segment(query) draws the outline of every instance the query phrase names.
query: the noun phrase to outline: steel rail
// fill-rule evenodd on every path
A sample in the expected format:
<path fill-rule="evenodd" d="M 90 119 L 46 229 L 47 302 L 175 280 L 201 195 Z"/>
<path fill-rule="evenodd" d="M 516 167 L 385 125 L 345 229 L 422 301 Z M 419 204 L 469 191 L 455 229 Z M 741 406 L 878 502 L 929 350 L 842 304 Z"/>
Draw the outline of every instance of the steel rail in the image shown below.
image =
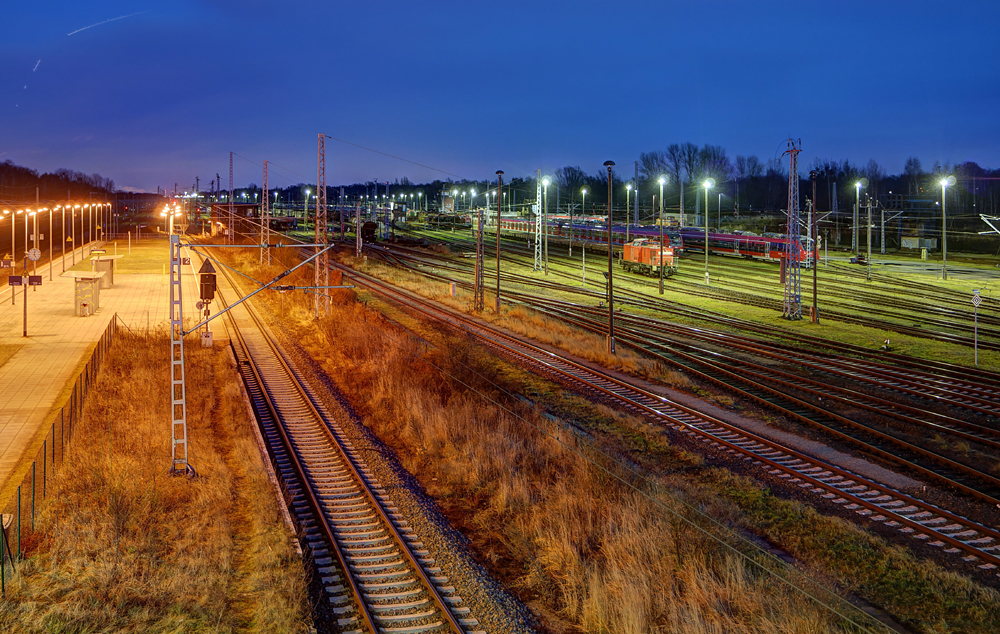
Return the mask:
<path fill-rule="evenodd" d="M 852 510 L 863 508 L 876 522 L 891 516 L 893 522 L 915 533 L 915 537 L 928 539 L 932 536 L 942 544 L 947 544 L 971 557 L 987 561 L 985 567 L 991 569 L 1000 565 L 1000 532 L 948 511 L 787 447 L 781 444 L 652 393 L 554 353 L 488 327 L 401 289 L 394 288 L 379 279 L 338 264 L 331 264 L 352 277 L 356 283 L 423 313 L 431 318 L 448 322 L 521 359 L 528 359 L 577 385 L 582 385 L 623 404 L 629 409 L 650 415 L 679 429 L 697 434 L 707 441 L 758 461 L 790 477 L 805 480 L 815 489 L 824 490 L 836 504 L 850 503 L 843 507 Z M 945 529 L 974 539 L 964 541 L 945 533 Z M 953 522 L 950 526 L 932 526 L 942 522 Z M 830 483 L 835 480 L 842 486 Z"/>
<path fill-rule="evenodd" d="M 349 469 L 352 479 L 370 507 L 378 514 L 381 525 L 388 533 L 400 555 L 405 558 L 411 573 L 418 577 L 423 590 L 433 604 L 435 610 L 446 623 L 448 631 L 454 634 L 466 634 L 466 630 L 453 615 L 448 604 L 413 553 L 392 519 L 357 466 L 351 452 L 331 429 L 294 370 L 271 337 L 251 306 L 246 306 L 246 312 L 261 334 L 261 338 L 284 377 L 284 387 L 290 387 L 322 433 L 331 450 L 338 452 L 342 463 Z M 278 387 L 274 385 L 274 379 L 265 379 L 259 360 L 255 360 L 235 318 L 231 318 L 230 322 L 250 363 L 247 364 L 260 386 L 264 402 L 272 416 L 284 447 L 318 527 L 326 541 L 334 551 L 343 575 L 349 583 L 352 597 L 366 627 L 375 634 L 386 630 L 376 624 L 385 621 L 365 598 L 380 597 L 363 591 L 359 586 L 354 571 L 358 564 L 350 564 L 351 557 L 345 554 L 342 548 L 350 532 L 339 536 L 320 500 L 315 479 L 310 474 L 313 469 L 304 464 L 299 454 L 301 450 L 286 425 L 286 417 L 275 402 L 273 393 Z M 430 623 L 425 626 L 415 625 L 406 628 L 407 632 L 438 631 L 442 623 Z M 381 604 L 381 612 L 394 605 L 401 610 L 408 606 L 404 604 Z M 427 614 L 418 614 L 412 619 L 425 618 Z M 221 292 L 217 291 L 221 301 Z"/>

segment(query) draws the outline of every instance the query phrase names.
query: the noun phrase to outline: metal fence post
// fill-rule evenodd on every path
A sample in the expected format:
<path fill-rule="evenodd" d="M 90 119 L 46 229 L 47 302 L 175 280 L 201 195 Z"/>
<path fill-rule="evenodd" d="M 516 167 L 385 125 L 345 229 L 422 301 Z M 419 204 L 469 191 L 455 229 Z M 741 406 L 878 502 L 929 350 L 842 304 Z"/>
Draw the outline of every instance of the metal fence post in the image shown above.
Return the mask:
<path fill-rule="evenodd" d="M 17 519 L 17 546 L 18 558 L 20 558 L 22 553 L 21 548 L 21 484 L 17 488 Z"/>
<path fill-rule="evenodd" d="M 35 520 L 35 508 L 36 486 L 36 463 L 37 462 L 33 461 L 32 466 L 32 491 L 31 514 L 31 528 L 34 532 Z"/>
<path fill-rule="evenodd" d="M 46 496 L 47 472 L 47 439 L 43 441 L 43 500 Z"/>

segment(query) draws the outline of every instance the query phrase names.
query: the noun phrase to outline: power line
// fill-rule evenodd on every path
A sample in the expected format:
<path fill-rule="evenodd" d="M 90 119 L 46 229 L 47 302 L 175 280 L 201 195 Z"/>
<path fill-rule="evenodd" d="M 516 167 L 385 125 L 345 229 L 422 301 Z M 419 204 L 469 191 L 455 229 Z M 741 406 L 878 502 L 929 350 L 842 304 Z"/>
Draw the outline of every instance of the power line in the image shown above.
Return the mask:
<path fill-rule="evenodd" d="M 457 178 L 465 178 L 465 177 L 436 168 L 393 155 L 377 150 L 363 146 L 333 137 L 327 134 L 326 137 L 339 142 L 368 151 L 408 163 Z"/>

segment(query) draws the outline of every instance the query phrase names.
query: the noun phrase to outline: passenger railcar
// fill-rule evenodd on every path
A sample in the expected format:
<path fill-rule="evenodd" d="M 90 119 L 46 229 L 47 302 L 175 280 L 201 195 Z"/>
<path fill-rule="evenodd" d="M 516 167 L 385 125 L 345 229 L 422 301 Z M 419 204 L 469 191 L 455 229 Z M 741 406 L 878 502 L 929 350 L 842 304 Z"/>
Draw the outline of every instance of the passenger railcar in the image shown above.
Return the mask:
<path fill-rule="evenodd" d="M 708 233 L 708 249 L 710 254 L 740 257 L 748 259 L 769 261 L 794 260 L 809 267 L 812 263 L 812 253 L 804 240 L 792 241 L 790 250 L 788 237 L 769 235 L 762 236 L 739 234 Z M 679 232 L 686 251 L 701 253 L 705 253 L 705 231 L 686 227 Z"/>
<path fill-rule="evenodd" d="M 812 261 L 811 241 L 804 239 L 798 242 L 793 241 L 791 250 L 787 247 L 788 237 L 772 234 L 760 236 L 736 233 L 708 233 L 709 254 L 775 262 L 787 259 L 789 253 L 803 265 L 811 267 Z M 704 229 L 688 227 L 679 229 L 673 228 L 663 230 L 675 257 L 689 252 L 704 253 L 705 234 Z M 574 243 L 607 244 L 607 228 L 604 217 L 577 217 L 573 219 L 572 231 Z M 614 225 L 612 229 L 612 243 L 617 253 L 621 253 L 621 248 L 635 238 L 645 238 L 659 242 L 659 226 L 631 226 L 626 233 L 625 225 Z M 533 238 L 535 231 L 535 220 L 526 218 L 500 218 L 501 235 L 528 240 Z M 570 228 L 568 216 L 552 216 L 549 220 L 549 241 L 564 242 L 569 240 Z M 495 231 L 495 225 L 489 225 L 486 230 L 491 234 Z"/>

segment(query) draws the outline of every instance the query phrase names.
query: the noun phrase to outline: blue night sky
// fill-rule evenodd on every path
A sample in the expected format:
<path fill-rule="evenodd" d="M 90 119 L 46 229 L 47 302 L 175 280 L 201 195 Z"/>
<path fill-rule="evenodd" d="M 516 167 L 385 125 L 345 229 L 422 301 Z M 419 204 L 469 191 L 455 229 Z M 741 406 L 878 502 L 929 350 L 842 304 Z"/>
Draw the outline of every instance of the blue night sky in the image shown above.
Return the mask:
<path fill-rule="evenodd" d="M 62 167 L 113 178 L 120 188 L 190 187 L 198 175 L 203 186 L 219 172 L 227 187 L 229 151 L 236 151 L 236 186 L 261 182 L 260 162 L 273 162 L 271 187 L 315 180 L 315 140 L 320 132 L 466 178 L 484 180 L 501 168 L 511 177 L 574 164 L 593 174 L 610 158 L 628 174 L 639 153 L 686 141 L 723 145 L 731 156 L 754 153 L 764 160 L 779 156 L 789 135 L 803 138 L 802 166 L 819 157 L 864 163 L 873 157 L 892 173 L 901 172 L 905 158 L 915 154 L 923 163 L 975 161 L 986 167 L 1000 167 L 1000 2 L 774 2 L 762 1 L 634 2 L 264 2 L 255 0 L 36 2 L 5 3 L 0 63 L 0 158 L 47 172 Z M 328 140 L 328 184 L 403 177 L 422 182 L 447 175 Z"/>

